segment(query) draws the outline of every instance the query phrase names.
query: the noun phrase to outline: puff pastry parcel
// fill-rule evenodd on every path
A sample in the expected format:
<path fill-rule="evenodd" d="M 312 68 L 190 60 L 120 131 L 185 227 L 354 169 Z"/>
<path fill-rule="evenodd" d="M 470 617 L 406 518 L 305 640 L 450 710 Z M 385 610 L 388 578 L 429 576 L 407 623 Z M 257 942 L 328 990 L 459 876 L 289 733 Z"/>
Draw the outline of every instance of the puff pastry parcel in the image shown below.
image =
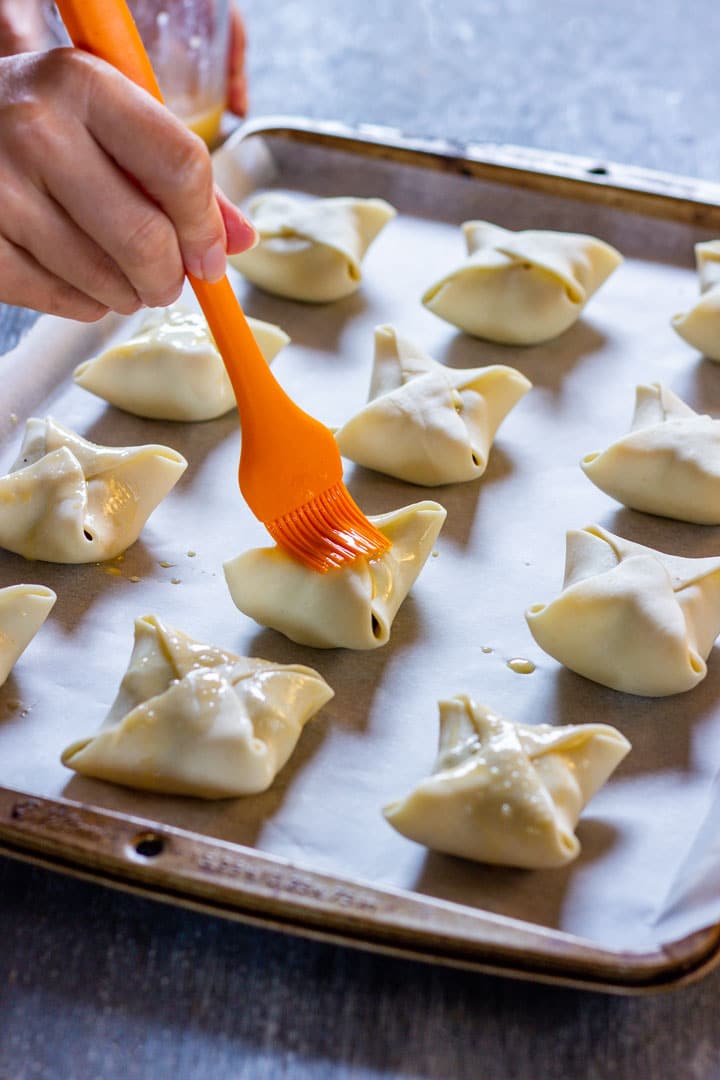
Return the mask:
<path fill-rule="evenodd" d="M 219 417 L 235 406 L 235 397 L 223 363 L 204 317 L 199 313 L 176 306 L 149 312 L 137 333 L 128 340 L 79 365 L 73 373 L 77 384 L 121 409 L 142 417 L 176 421 L 202 421 Z M 249 318 L 248 323 L 265 358 L 269 363 L 290 339 L 284 331 L 272 324 Z"/>
<path fill-rule="evenodd" d="M 14 664 L 27 647 L 47 618 L 57 599 L 55 592 L 51 589 L 41 585 L 29 584 L 20 584 L 0 589 L 0 687 L 4 684 Z"/>
<path fill-rule="evenodd" d="M 673 317 L 672 326 L 682 338 L 712 360 L 720 361 L 720 239 L 695 244 L 695 252 L 701 297 L 690 311 Z"/>
<path fill-rule="evenodd" d="M 529 628 L 540 647 L 571 670 L 613 689 L 640 695 L 663 696 L 690 690 L 707 675 L 706 659 L 720 630 L 720 557 L 688 558 L 670 555 L 621 538 L 595 525 L 567 533 L 565 580 L 562 593 L 552 603 L 534 605 L 525 613 Z"/>
<path fill-rule="evenodd" d="M 635 412 L 630 433 L 614 442 L 605 451 L 588 454 L 580 463 L 592 483 L 623 504 L 637 510 L 699 524 L 720 524 L 720 420 L 698 414 L 661 383 L 637 386 Z"/>
<path fill-rule="evenodd" d="M 620 253 L 605 242 L 588 235 L 536 230 L 515 232 L 484 221 L 469 221 L 462 225 L 468 252 L 466 261 L 429 288 L 422 297 L 423 304 L 440 317 L 472 335 L 505 344 L 528 345 L 550 340 L 569 328 L 578 318 L 584 306 L 622 260 Z"/>
<path fill-rule="evenodd" d="M 180 478 L 188 463 L 182 455 L 166 446 L 107 447 L 95 445 L 51 419 L 30 418 L 27 423 L 20 453 L 9 474 L 0 478 L 0 546 L 28 558 L 61 563 L 85 563 L 112 559 L 136 541 L 148 517 Z"/>
<path fill-rule="evenodd" d="M 321 574 L 307 568 L 279 547 L 248 550 L 225 564 L 224 569 L 231 596 L 239 610 L 263 625 L 277 630 L 298 643 L 319 648 L 342 647 L 361 650 L 374 649 L 387 643 L 395 615 L 425 563 L 445 520 L 446 512 L 437 502 L 424 501 L 370 519 L 392 542 L 391 548 L 381 556 L 373 559 L 360 558 L 340 568 Z"/>
<path fill-rule="evenodd" d="M 603 784 L 630 749 L 630 744 L 615 728 L 602 724 L 560 726 L 515 724 L 463 695 L 440 703 L 440 744 L 434 772 L 405 797 L 384 807 L 385 817 L 400 833 L 434 850 L 482 862 L 525 868 L 551 868 L 566 865 L 577 856 L 581 848 L 574 831 L 582 809 Z"/>
<path fill-rule="evenodd" d="M 137 788 L 163 793 L 215 799 L 265 792 L 294 750 L 305 723 L 333 696 L 333 691 L 316 671 L 300 665 L 285 665 L 254 658 L 239 657 L 214 646 L 197 643 L 178 630 L 168 628 L 152 614 L 136 620 L 134 649 L 116 698 L 98 734 L 71 744 L 61 756 L 64 764 L 82 774 Z"/>
<path fill-rule="evenodd" d="M 308 200 L 273 192 L 259 195 L 249 205 L 249 215 L 259 235 L 259 242 L 252 250 L 230 257 L 230 262 L 250 281 L 268 292 L 291 299 L 314 302 L 334 301 L 355 293 L 361 282 L 361 262 L 369 246 L 381 230 L 396 214 L 395 209 L 382 199 L 341 197 Z"/>
<path fill-rule="evenodd" d="M 380 326 L 375 333 L 375 356 L 368 404 L 336 432 L 336 440 L 344 456 L 366 467 L 421 485 L 438 485 L 475 479 L 483 475 L 496 431 L 510 410 L 531 387 L 529 380 L 513 368 L 499 365 L 473 369 L 451 369 L 435 361 L 389 326 Z"/>

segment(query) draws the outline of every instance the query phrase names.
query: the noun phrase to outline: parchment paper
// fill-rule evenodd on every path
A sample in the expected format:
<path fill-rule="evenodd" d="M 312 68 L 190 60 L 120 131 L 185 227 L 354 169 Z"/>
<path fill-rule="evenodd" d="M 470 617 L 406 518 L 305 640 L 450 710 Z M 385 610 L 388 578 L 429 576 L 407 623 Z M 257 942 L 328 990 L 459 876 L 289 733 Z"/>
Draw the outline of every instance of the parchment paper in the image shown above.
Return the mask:
<path fill-rule="evenodd" d="M 49 797 L 64 797 L 149 818 L 288 857 L 303 866 L 429 894 L 563 930 L 611 947 L 644 950 L 720 920 L 720 656 L 713 650 L 706 680 L 690 693 L 654 701 L 613 692 L 564 670 L 535 646 L 522 614 L 530 604 L 554 598 L 562 583 L 565 529 L 595 522 L 637 541 L 682 555 L 720 554 L 720 529 L 679 524 L 622 509 L 587 481 L 577 462 L 628 430 L 637 382 L 662 380 L 697 409 L 720 414 L 720 367 L 702 359 L 673 333 L 668 319 L 691 304 L 697 293 L 692 244 L 707 235 L 684 227 L 446 174 L 257 138 L 225 149 L 218 173 L 235 197 L 260 184 L 320 194 L 384 195 L 401 213 L 373 245 L 365 261 L 363 289 L 352 298 L 324 307 L 278 300 L 237 283 L 248 313 L 281 324 L 293 339 L 273 364 L 275 372 L 296 401 L 330 425 L 338 425 L 367 399 L 374 326 L 390 322 L 441 361 L 461 367 L 497 362 L 515 365 L 535 387 L 503 423 L 482 481 L 433 489 L 418 488 L 348 465 L 345 480 L 366 513 L 380 513 L 430 496 L 447 506 L 448 520 L 436 550 L 396 619 L 389 645 L 369 653 L 309 650 L 257 625 L 234 609 L 224 582 L 222 561 L 268 540 L 236 489 L 239 431 L 235 414 L 200 425 L 145 421 L 117 411 L 71 384 L 70 370 L 109 341 L 128 335 L 137 321 L 112 318 L 89 328 L 44 317 L 14 353 L 2 359 L 1 466 L 4 473 L 16 454 L 25 417 L 48 413 L 96 442 L 111 444 L 168 443 L 190 459 L 188 471 L 121 562 L 75 567 L 33 563 L 0 551 L 0 584 L 41 581 L 59 592 L 55 610 L 0 692 L 0 784 Z M 152 612 L 200 640 L 242 653 L 315 666 L 336 690 L 336 697 L 305 730 L 294 755 L 266 795 L 217 803 L 153 796 L 77 777 L 59 763 L 67 743 L 98 729 L 127 665 L 136 616 Z M 634 749 L 580 820 L 582 855 L 566 870 L 530 872 L 487 867 L 429 852 L 393 832 L 379 810 L 432 770 L 437 738 L 437 700 L 464 691 L 516 721 L 562 723 L 601 720 L 619 727 Z M 420 307 L 420 293 L 464 254 L 459 222 L 481 216 L 514 227 L 568 228 L 600 235 L 623 250 L 627 261 L 592 300 L 579 324 L 549 345 L 522 349 L 483 344 L 458 333 Z M 516 674 L 506 664 L 518 656 L 535 662 L 534 674 Z"/>

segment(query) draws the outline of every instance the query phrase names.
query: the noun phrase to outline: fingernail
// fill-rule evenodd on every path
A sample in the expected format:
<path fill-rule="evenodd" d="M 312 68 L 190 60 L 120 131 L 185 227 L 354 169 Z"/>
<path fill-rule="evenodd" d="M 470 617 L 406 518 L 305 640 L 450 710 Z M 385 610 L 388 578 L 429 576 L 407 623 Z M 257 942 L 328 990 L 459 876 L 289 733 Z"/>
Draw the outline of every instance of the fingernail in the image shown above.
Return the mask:
<path fill-rule="evenodd" d="M 229 255 L 235 255 L 252 250 L 258 244 L 260 239 L 259 235 L 251 223 L 240 214 L 226 214 L 225 219 L 227 238 L 227 250 Z"/>
<path fill-rule="evenodd" d="M 235 238 L 241 246 L 241 251 L 248 251 L 255 247 L 259 241 L 259 235 L 252 223 L 245 218 L 239 215 L 237 235 Z"/>
<path fill-rule="evenodd" d="M 230 213 L 225 214 L 225 225 L 228 236 L 228 251 L 237 256 L 242 252 L 247 252 L 258 243 L 260 239 L 255 227 L 236 206 L 230 206 Z"/>
<path fill-rule="evenodd" d="M 208 249 L 203 256 L 201 262 L 201 272 L 200 276 L 206 280 L 212 282 L 217 281 L 222 278 L 226 270 L 226 253 L 224 244 L 221 242 L 217 242 Z"/>

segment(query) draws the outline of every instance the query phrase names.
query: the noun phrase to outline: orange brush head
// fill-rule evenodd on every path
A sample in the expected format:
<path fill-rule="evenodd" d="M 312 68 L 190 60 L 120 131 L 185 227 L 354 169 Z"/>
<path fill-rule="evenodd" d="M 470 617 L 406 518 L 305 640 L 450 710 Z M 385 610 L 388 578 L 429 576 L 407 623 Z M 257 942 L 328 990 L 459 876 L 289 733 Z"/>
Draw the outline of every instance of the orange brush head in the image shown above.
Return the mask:
<path fill-rule="evenodd" d="M 264 523 L 276 543 L 313 570 L 322 573 L 362 557 L 369 558 L 377 557 L 389 549 L 390 542 L 363 514 L 350 495 L 344 484 L 340 482 L 322 492 L 300 507 L 273 521 Z"/>

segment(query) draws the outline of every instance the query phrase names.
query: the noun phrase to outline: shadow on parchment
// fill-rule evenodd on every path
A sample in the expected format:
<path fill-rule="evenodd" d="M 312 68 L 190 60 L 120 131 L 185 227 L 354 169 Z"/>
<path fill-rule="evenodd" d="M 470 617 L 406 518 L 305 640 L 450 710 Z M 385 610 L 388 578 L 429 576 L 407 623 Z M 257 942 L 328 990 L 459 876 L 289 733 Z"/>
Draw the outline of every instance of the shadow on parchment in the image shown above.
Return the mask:
<path fill-rule="evenodd" d="M 348 323 L 365 312 L 369 305 L 369 300 L 362 289 L 348 297 L 328 303 L 311 303 L 276 297 L 249 284 L 240 299 L 248 316 L 270 322 L 281 327 L 290 337 L 292 343 L 311 349 L 319 354 L 336 353 L 345 328 Z"/>
<path fill-rule="evenodd" d="M 720 556 L 720 526 L 700 525 L 683 522 L 622 507 L 615 510 L 611 510 L 605 519 L 598 522 L 611 532 L 621 537 L 668 554 L 691 558 L 714 556 Z"/>
<path fill-rule="evenodd" d="M 420 609 L 410 594 L 404 601 L 393 622 L 390 639 L 386 645 L 372 650 L 328 649 L 316 649 L 295 644 L 276 631 L 264 629 L 253 638 L 250 651 L 254 655 L 284 663 L 302 663 L 317 670 L 335 691 L 335 696 L 324 708 L 320 717 L 324 729 L 331 725 L 358 732 L 366 730 L 372 703 L 376 690 L 382 685 L 385 668 L 390 660 L 397 661 L 404 650 L 408 649 L 427 631 Z"/>
<path fill-rule="evenodd" d="M 618 775 L 690 770 L 692 766 L 692 736 L 694 726 L 716 711 L 720 693 L 720 648 L 715 647 L 708 658 L 708 673 L 705 679 L 691 691 L 663 697 L 644 697 L 612 690 L 565 669 L 558 671 L 555 683 L 555 697 L 550 712 L 556 725 L 598 722 L 609 724 L 623 733 L 632 744 L 632 750 L 618 768 Z"/>
<path fill-rule="evenodd" d="M 2 556 L 3 586 L 28 582 L 45 585 L 56 592 L 57 600 L 49 616 L 50 621 L 59 623 L 68 636 L 82 631 L 82 624 L 86 615 L 97 600 L 126 583 L 129 576 L 146 577 L 157 567 L 157 559 L 139 539 L 120 557 L 100 563 L 65 564 L 40 561 L 29 561 L 12 553 L 3 551 Z"/>
<path fill-rule="evenodd" d="M 425 500 L 437 502 L 446 509 L 448 515 L 438 539 L 451 538 L 457 546 L 466 547 L 470 540 L 478 507 L 484 487 L 508 478 L 515 469 L 513 461 L 500 445 L 493 445 L 490 450 L 488 466 L 482 477 L 463 483 L 429 486 L 412 484 L 354 464 L 347 470 L 346 483 L 353 497 L 366 513 L 372 514 L 385 512 Z"/>
<path fill-rule="evenodd" d="M 134 446 L 157 444 L 168 446 L 182 454 L 188 461 L 188 467 L 176 486 L 180 489 L 191 482 L 194 473 L 208 454 L 227 438 L 236 437 L 239 458 L 240 443 L 237 412 L 235 408 L 219 418 L 200 422 L 187 422 L 145 419 L 123 411 L 109 405 L 83 436 L 87 439 L 100 445 L 115 446 Z"/>
<path fill-rule="evenodd" d="M 484 474 L 478 480 L 431 489 L 438 493 L 437 499 L 447 509 L 448 515 L 440 537 L 452 539 L 458 547 L 467 547 L 470 543 L 477 516 L 482 512 L 482 503 L 484 490 L 493 484 L 508 479 L 515 470 L 514 462 L 500 445 L 494 445 L 490 451 L 488 466 Z"/>
<path fill-rule="evenodd" d="M 12 670 L 0 688 L 0 723 L 13 721 L 22 715 L 23 704 L 22 697 L 22 686 Z"/>
<path fill-rule="evenodd" d="M 527 377 L 535 387 L 542 387 L 556 394 L 562 394 L 567 376 L 579 361 L 604 348 L 608 338 L 589 322 L 581 319 L 558 337 L 549 342 L 532 346 L 512 346 L 478 341 L 464 334 L 458 334 L 450 341 L 445 357 L 439 357 L 448 367 L 461 368 L 483 366 L 487 364 L 501 364 L 514 367 Z"/>
<path fill-rule="evenodd" d="M 699 357 L 690 374 L 690 383 L 693 387 L 692 399 L 689 403 L 697 411 L 707 411 L 716 417 L 720 409 L 720 363 L 704 357 Z"/>
<path fill-rule="evenodd" d="M 576 869 L 600 858 L 611 848 L 618 832 L 606 822 L 586 817 L 578 824 L 577 833 L 583 847 L 578 859 L 566 866 L 549 870 L 530 870 L 488 865 L 430 851 L 426 856 L 419 874 L 411 889 L 425 895 L 555 929 L 561 928 L 564 901 L 572 875 Z"/>

